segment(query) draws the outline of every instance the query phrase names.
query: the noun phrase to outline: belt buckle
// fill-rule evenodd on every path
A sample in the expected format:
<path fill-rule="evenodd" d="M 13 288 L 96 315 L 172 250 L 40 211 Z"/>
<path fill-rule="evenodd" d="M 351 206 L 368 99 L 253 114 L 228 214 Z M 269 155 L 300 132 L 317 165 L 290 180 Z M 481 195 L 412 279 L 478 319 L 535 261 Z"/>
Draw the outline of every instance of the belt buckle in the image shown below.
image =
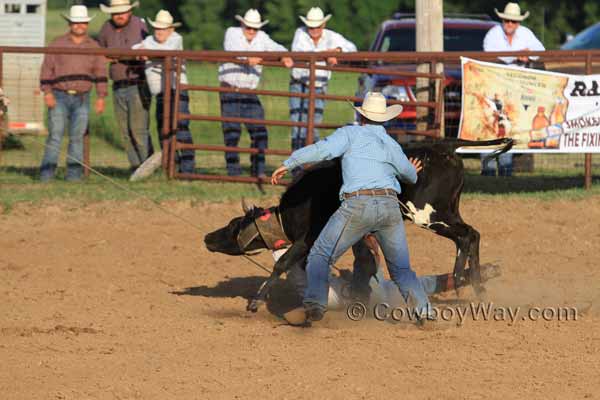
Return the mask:
<path fill-rule="evenodd" d="M 79 93 L 75 90 L 67 90 L 66 93 L 70 95 L 76 95 Z"/>

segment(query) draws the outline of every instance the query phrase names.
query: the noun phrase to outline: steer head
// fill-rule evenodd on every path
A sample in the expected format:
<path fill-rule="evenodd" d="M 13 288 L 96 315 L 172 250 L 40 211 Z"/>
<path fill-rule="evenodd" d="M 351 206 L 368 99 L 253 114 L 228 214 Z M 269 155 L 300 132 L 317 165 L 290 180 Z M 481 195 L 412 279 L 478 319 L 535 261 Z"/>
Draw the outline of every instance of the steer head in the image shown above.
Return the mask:
<path fill-rule="evenodd" d="M 233 218 L 226 226 L 209 233 L 205 237 L 204 241 L 206 246 L 209 251 L 222 253 L 230 255 L 241 255 L 254 253 L 267 248 L 267 246 L 262 239 L 260 235 L 253 234 L 255 229 L 255 220 L 264 214 L 265 210 L 259 207 L 253 207 L 249 209 L 245 208 L 245 216 Z"/>

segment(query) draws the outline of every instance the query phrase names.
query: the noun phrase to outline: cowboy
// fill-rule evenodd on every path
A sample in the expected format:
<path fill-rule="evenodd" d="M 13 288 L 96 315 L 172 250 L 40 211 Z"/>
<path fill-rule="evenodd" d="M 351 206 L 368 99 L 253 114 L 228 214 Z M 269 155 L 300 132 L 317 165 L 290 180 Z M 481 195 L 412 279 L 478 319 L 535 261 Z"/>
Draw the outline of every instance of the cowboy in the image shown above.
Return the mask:
<path fill-rule="evenodd" d="M 82 179 L 83 169 L 81 164 L 83 157 L 83 137 L 88 125 L 90 101 L 90 91 L 95 83 L 97 98 L 95 104 L 96 114 L 102 114 L 105 108 L 105 98 L 107 94 L 107 79 L 105 59 L 101 56 L 70 54 L 47 54 L 44 58 L 40 74 L 41 88 L 44 94 L 44 101 L 48 109 L 48 128 L 49 132 L 40 171 L 40 180 L 46 182 L 54 178 L 65 128 L 69 125 L 69 139 L 66 180 L 71 181 L 78 181 Z M 59 37 L 49 44 L 50 48 L 96 49 L 100 47 L 97 42 L 88 36 L 88 25 L 93 17 L 88 16 L 88 9 L 80 4 L 70 7 L 69 15 L 61 15 L 69 22 L 69 32 Z"/>
<path fill-rule="evenodd" d="M 224 41 L 224 51 L 274 51 L 287 52 L 287 48 L 272 40 L 268 34 L 261 30 L 269 21 L 262 21 L 260 13 L 254 9 L 249 9 L 243 17 L 236 14 L 235 18 L 240 22 L 240 27 L 231 27 L 226 30 Z M 262 70 L 262 59 L 258 57 L 248 57 L 245 64 L 226 63 L 219 66 L 219 80 L 222 87 L 249 89 L 256 89 L 260 81 Z M 232 92 L 220 92 L 221 111 L 222 117 L 252 118 L 264 121 L 264 109 L 257 95 Z M 246 127 L 249 133 L 251 141 L 251 147 L 264 151 L 268 146 L 268 133 L 266 128 L 262 123 L 250 124 L 246 123 Z M 241 133 L 241 124 L 234 122 L 223 122 L 222 126 L 225 146 L 237 148 Z M 251 174 L 261 179 L 265 179 L 265 153 L 251 154 Z M 228 175 L 237 176 L 241 174 L 239 154 L 235 152 L 226 152 L 225 157 Z M 292 59 L 284 56 L 281 60 L 288 69 L 294 65 Z"/>
<path fill-rule="evenodd" d="M 155 21 L 149 20 L 150 25 L 155 29 L 153 35 L 147 37 L 140 43 L 133 46 L 134 49 L 162 50 L 183 50 L 183 38 L 174 29 L 181 26 L 181 22 L 174 22 L 172 15 L 166 10 L 160 10 L 156 16 Z M 164 73 L 161 59 L 152 61 L 148 60 L 146 64 L 145 74 L 151 94 L 156 97 L 156 118 L 159 142 L 162 150 L 161 134 L 163 123 L 164 99 Z M 176 161 L 179 165 L 179 172 L 184 173 L 193 173 L 195 165 L 195 151 L 190 149 L 180 150 L 176 156 Z M 177 127 L 176 138 L 179 143 L 193 144 L 189 126 L 189 120 L 180 120 Z M 179 97 L 179 114 L 190 114 L 189 105 L 189 96 L 187 90 L 181 90 Z M 171 126 L 175 103 L 176 72 L 174 70 L 172 82 L 170 107 L 171 107 L 169 126 Z M 180 77 L 180 84 L 188 84 L 184 65 Z"/>
<path fill-rule="evenodd" d="M 135 169 L 153 153 L 151 138 L 149 132 L 149 113 L 151 98 L 144 75 L 144 62 L 140 60 L 113 58 L 110 64 L 110 77 L 113 82 L 113 103 L 116 120 L 124 142 L 131 167 Z M 149 33 L 143 20 L 133 15 L 132 10 L 140 4 L 136 1 L 132 5 L 129 0 L 110 0 L 110 6 L 100 4 L 101 11 L 110 15 L 110 20 L 106 21 L 102 27 L 98 38 L 100 45 L 107 48 L 130 49 L 135 44 L 143 40 Z"/>
<path fill-rule="evenodd" d="M 331 217 L 310 250 L 306 271 L 308 284 L 303 299 L 307 319 L 313 321 L 321 320 L 328 307 L 328 298 L 330 266 L 347 250 L 367 234 L 373 233 L 382 248 L 390 274 L 408 305 L 409 296 L 414 303 L 416 315 L 420 323 L 432 318 L 429 301 L 423 287 L 410 265 L 402 215 L 396 199 L 401 190 L 397 177 L 404 182 L 414 184 L 422 167 L 420 160 L 407 158 L 399 144 L 386 133 L 383 123 L 396 117 L 403 110 L 400 105 L 386 106 L 386 99 L 382 94 L 368 92 L 361 107 L 353 107 L 361 116 L 361 126 L 346 126 L 337 130 L 325 139 L 294 152 L 272 175 L 272 183 L 276 184 L 288 171 L 301 165 L 341 157 L 343 182 L 340 192 L 341 206 Z"/>
<path fill-rule="evenodd" d="M 544 47 L 531 30 L 521 25 L 521 22 L 529 16 L 529 10 L 522 15 L 520 7 L 517 3 L 508 2 L 506 5 L 503 12 L 494 9 L 499 18 L 502 20 L 502 24 L 494 27 L 486 34 L 483 44 L 484 51 L 545 51 Z M 513 157 L 512 153 L 506 153 L 499 156 L 498 161 L 499 166 L 498 173 L 501 176 L 511 176 L 513 168 Z M 481 174 L 485 176 L 496 176 L 495 160 L 489 160 L 484 163 L 485 154 L 481 154 L 481 161 L 482 165 Z M 507 64 L 528 65 L 530 61 L 538 58 L 536 57 L 518 56 L 520 57 L 499 57 L 501 61 Z"/>
<path fill-rule="evenodd" d="M 357 51 L 356 45 L 337 33 L 325 28 L 327 21 L 331 18 L 331 14 L 325 16 L 320 7 L 312 7 L 306 16 L 298 16 L 306 26 L 297 29 L 294 36 L 291 51 L 296 52 L 353 52 Z M 289 103 L 291 120 L 295 122 L 308 122 L 308 114 L 309 98 L 291 97 Z M 290 88 L 290 93 L 309 93 L 309 69 L 294 68 L 291 75 Z M 331 75 L 331 71 L 316 69 L 315 93 L 324 94 L 327 90 L 327 85 Z M 302 127 L 292 127 L 292 150 L 302 148 L 306 143 L 307 129 Z M 324 100 L 316 98 L 315 102 L 314 119 L 315 125 L 323 120 Z M 337 57 L 328 57 L 326 63 L 333 66 L 337 64 Z M 314 129 L 314 142 L 319 140 L 318 130 Z M 318 62 L 317 65 L 325 65 L 325 62 Z"/>

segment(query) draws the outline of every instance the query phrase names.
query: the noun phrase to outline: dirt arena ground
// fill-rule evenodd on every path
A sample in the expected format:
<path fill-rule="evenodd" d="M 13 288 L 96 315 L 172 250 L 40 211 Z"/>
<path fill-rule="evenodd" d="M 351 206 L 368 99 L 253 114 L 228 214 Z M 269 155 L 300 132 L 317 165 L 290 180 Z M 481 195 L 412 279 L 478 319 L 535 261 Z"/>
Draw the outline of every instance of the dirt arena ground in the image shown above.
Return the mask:
<path fill-rule="evenodd" d="M 600 247 L 600 197 L 571 201 L 544 201 L 521 198 L 467 200 L 462 203 L 462 216 L 482 233 L 481 261 L 501 264 L 504 275 L 488 284 L 489 299 L 495 306 L 546 307 L 572 306 L 578 309 L 578 321 L 479 321 L 468 319 L 461 325 L 447 322 L 434 331 L 421 331 L 408 322 L 350 321 L 343 312 L 329 312 L 325 320 L 310 329 L 289 327 L 264 307 L 256 315 L 245 312 L 246 299 L 265 274 L 241 258 L 210 253 L 203 247 L 203 235 L 239 215 L 239 204 L 166 204 L 172 210 L 200 226 L 201 233 L 143 203 L 104 203 L 83 207 L 68 205 L 21 206 L 0 218 L 0 276 L 2 280 L 0 310 L 0 399 L 204 399 L 261 398 L 294 399 L 469 398 L 600 398 L 600 267 L 597 260 Z M 453 264 L 454 248 L 451 242 L 411 226 L 407 228 L 412 261 L 419 274 L 448 272 Z M 438 303 L 452 303 L 452 295 L 437 299 Z M 257 257 L 272 266 L 266 253 Z M 351 265 L 347 254 L 339 264 Z"/>

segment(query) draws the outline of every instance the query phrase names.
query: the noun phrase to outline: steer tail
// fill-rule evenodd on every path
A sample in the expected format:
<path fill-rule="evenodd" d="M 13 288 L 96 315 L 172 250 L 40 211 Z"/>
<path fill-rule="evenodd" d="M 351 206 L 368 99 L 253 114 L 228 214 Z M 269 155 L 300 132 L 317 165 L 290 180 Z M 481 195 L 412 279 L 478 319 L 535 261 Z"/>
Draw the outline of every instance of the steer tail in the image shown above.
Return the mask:
<path fill-rule="evenodd" d="M 493 151 L 484 157 L 483 162 L 484 166 L 489 160 L 493 159 L 497 160 L 500 155 L 505 153 L 509 151 L 513 147 L 514 143 L 513 139 L 509 138 L 502 138 L 504 139 L 499 139 L 487 141 L 489 145 L 499 144 L 503 144 L 503 146 Z M 474 144 L 477 146 L 482 144 Z M 477 141 L 473 143 L 478 143 Z"/>
<path fill-rule="evenodd" d="M 512 148 L 514 144 L 514 140 L 511 138 L 501 138 L 499 139 L 487 140 L 469 141 L 471 140 L 457 139 L 447 140 L 445 141 L 451 148 L 452 153 L 461 147 L 475 147 L 482 146 L 503 145 L 503 146 L 493 151 L 484 158 L 484 163 L 491 159 L 495 159 L 502 154 L 508 152 Z"/>

